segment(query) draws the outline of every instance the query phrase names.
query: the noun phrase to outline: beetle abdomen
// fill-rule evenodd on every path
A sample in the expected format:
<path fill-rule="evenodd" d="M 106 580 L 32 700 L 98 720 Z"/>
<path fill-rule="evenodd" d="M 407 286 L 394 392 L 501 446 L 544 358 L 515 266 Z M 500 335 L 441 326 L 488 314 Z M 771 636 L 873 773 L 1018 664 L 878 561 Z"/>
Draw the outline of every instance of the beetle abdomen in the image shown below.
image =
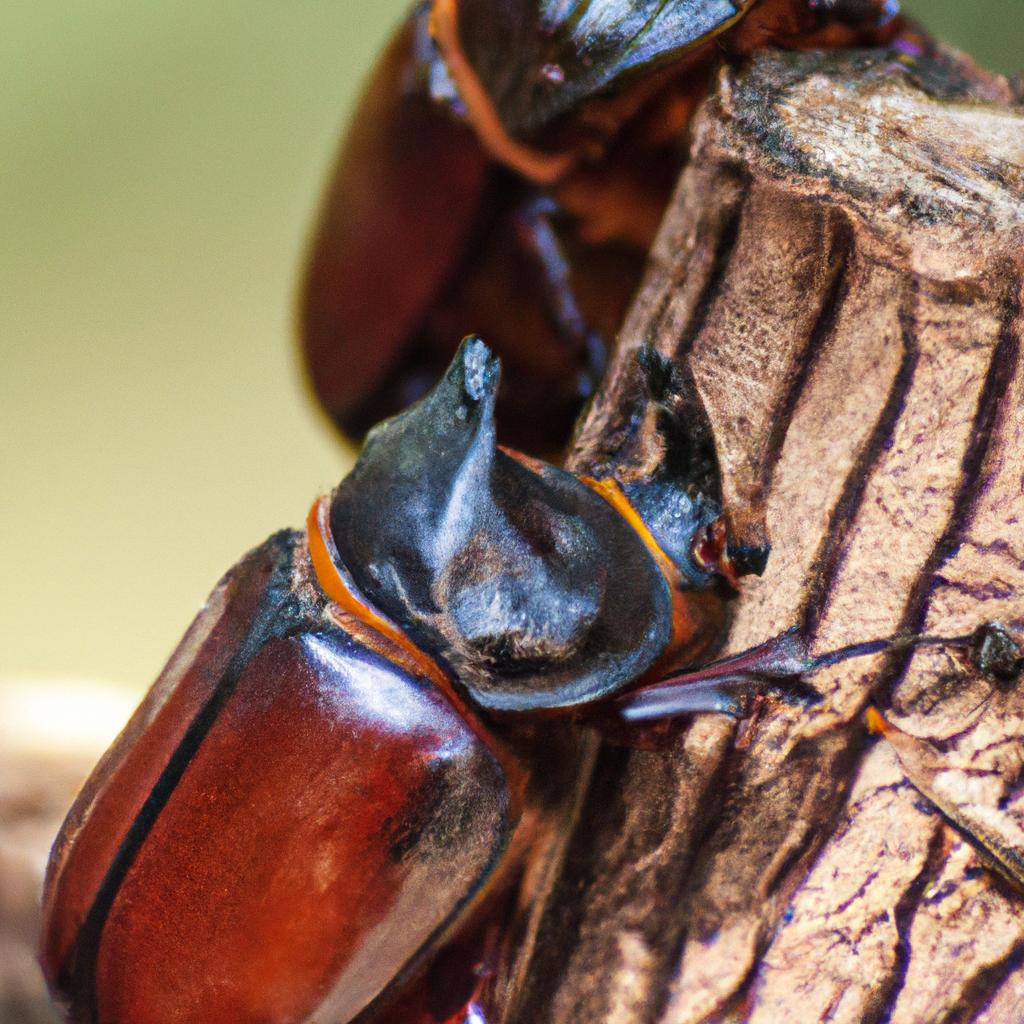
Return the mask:
<path fill-rule="evenodd" d="M 491 876 L 515 826 L 504 773 L 493 753 L 436 688 L 384 658 L 303 604 L 298 617 L 285 612 L 286 629 L 259 627 L 261 640 L 233 681 L 222 671 L 205 706 L 228 686 L 198 739 L 189 724 L 140 810 L 114 830 L 122 837 L 114 855 L 92 830 L 135 807 L 122 801 L 121 764 L 164 758 L 163 734 L 153 731 L 159 715 L 130 737 L 131 747 L 118 764 L 102 766 L 87 808 L 79 810 L 70 847 L 56 864 L 50 883 L 46 968 L 75 1021 L 157 1024 L 165 1021 L 220 1022 L 348 1021 L 410 970 Z M 221 652 L 216 628 L 178 684 L 204 675 Z M 173 779 L 166 771 L 192 736 L 187 762 Z M 177 690 L 166 699 L 162 713 L 173 706 Z M 100 873 L 101 884 L 78 884 Z"/>

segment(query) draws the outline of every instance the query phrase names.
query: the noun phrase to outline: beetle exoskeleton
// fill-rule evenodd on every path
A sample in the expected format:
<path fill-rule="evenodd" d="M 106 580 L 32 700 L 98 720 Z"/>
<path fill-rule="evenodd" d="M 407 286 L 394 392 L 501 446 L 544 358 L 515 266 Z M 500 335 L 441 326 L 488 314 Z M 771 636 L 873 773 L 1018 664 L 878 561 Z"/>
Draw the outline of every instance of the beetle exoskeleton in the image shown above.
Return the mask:
<path fill-rule="evenodd" d="M 74 1022 L 104 1023 L 346 1021 L 365 1018 L 387 1002 L 516 866 L 545 811 L 543 789 L 513 734 L 526 713 L 579 711 L 622 693 L 666 657 L 695 656 L 718 636 L 724 617 L 728 552 L 706 557 L 718 506 L 668 481 L 589 481 L 498 449 L 493 428 L 499 364 L 482 342 L 470 338 L 431 395 L 372 432 L 356 467 L 332 495 L 315 502 L 304 534 L 283 531 L 249 554 L 224 577 L 125 730 L 99 764 L 70 813 L 53 850 L 46 885 L 42 961 L 51 988 Z M 642 514 L 647 487 L 659 488 L 653 517 Z M 558 778 L 555 764 L 540 775 Z"/>
<path fill-rule="evenodd" d="M 501 756 L 467 711 L 425 678 L 424 669 L 358 621 L 329 617 L 307 574 L 303 537 L 286 533 L 271 539 L 229 573 L 72 812 L 53 854 L 44 955 L 53 985 L 70 999 L 72 1021 L 348 1020 L 436 942 L 492 880 L 521 820 L 521 786 L 513 763 Z"/>
<path fill-rule="evenodd" d="M 377 65 L 344 146 L 316 229 L 301 300 L 301 335 L 307 366 L 320 403 L 343 430 L 360 437 L 369 426 L 419 397 L 437 380 L 453 354 L 453 339 L 470 328 L 486 337 L 505 362 L 506 385 L 499 419 L 505 441 L 526 451 L 548 453 L 563 443 L 601 360 L 602 342 L 616 335 L 687 150 L 686 125 L 717 64 L 762 45 L 815 46 L 884 43 L 899 31 L 892 0 L 641 0 L 584 0 L 555 4 L 541 0 L 433 0 L 418 4 Z"/>

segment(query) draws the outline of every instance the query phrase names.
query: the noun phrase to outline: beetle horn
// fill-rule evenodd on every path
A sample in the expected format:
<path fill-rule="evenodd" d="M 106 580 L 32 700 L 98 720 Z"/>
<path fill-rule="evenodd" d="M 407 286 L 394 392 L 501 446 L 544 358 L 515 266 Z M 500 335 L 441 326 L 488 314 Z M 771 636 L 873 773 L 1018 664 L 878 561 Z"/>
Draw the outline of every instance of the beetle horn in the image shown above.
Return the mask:
<path fill-rule="evenodd" d="M 426 396 L 405 411 L 377 425 L 369 433 L 355 468 L 337 489 L 332 508 L 332 531 L 341 552 L 349 545 L 360 547 L 372 538 L 378 552 L 389 550 L 388 565 L 371 562 L 366 566 L 371 575 L 395 571 L 395 565 L 412 566 L 445 558 L 445 552 L 465 542 L 467 532 L 473 529 L 479 502 L 490 493 L 490 478 L 496 443 L 494 408 L 500 377 L 500 364 L 487 345 L 476 336 L 466 337 L 444 376 Z M 358 550 L 358 561 L 365 561 L 371 551 Z"/>
<path fill-rule="evenodd" d="M 379 460 L 382 455 L 409 455 L 416 450 L 430 452 L 432 474 L 438 473 L 437 458 L 441 454 L 447 462 L 457 459 L 495 434 L 494 409 L 500 378 L 500 362 L 487 345 L 477 336 L 471 335 L 464 339 L 444 376 L 424 398 L 396 416 L 382 422 L 370 430 L 358 465 Z"/>

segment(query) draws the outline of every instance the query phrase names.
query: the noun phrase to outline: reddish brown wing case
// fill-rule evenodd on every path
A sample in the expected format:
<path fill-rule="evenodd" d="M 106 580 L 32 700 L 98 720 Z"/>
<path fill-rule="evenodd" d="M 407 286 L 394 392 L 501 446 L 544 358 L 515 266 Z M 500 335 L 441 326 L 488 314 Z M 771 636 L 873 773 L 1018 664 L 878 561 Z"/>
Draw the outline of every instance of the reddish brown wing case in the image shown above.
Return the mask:
<path fill-rule="evenodd" d="M 482 333 L 505 362 L 506 381 L 500 417 L 504 441 L 531 452 L 550 453 L 564 442 L 583 400 L 584 337 L 568 337 L 554 319 L 564 302 L 579 303 L 586 327 L 613 338 L 642 267 L 645 249 L 613 240 L 583 243 L 565 223 L 539 225 L 536 188 L 491 161 L 469 125 L 460 123 L 430 95 L 427 59 L 421 51 L 430 45 L 425 8 L 417 7 L 383 54 L 356 111 L 325 197 L 310 249 L 300 300 L 300 334 L 305 364 L 320 405 L 343 430 L 356 436 L 421 396 L 441 377 L 463 335 Z M 552 282 L 547 263 L 563 264 L 568 280 Z"/>
<path fill-rule="evenodd" d="M 301 332 L 306 362 L 316 394 L 327 413 L 340 422 L 364 430 L 381 417 L 378 409 L 363 412 L 363 404 L 382 388 L 448 279 L 474 227 L 485 184 L 487 160 L 470 129 L 451 120 L 408 78 L 413 74 L 416 21 L 409 18 L 383 54 L 354 117 L 328 192 L 314 239 L 300 301 Z M 402 396 L 394 396 L 396 406 L 403 405 Z"/>
<path fill-rule="evenodd" d="M 130 724 L 90 779 L 58 838 L 46 888 L 43 963 L 51 985 L 74 1021 L 143 1024 L 164 1022 L 349 1021 L 429 952 L 491 877 L 516 828 L 505 776 L 498 759 L 438 690 L 360 643 L 324 616 L 322 608 L 301 597 L 293 569 L 296 535 L 279 535 L 244 559 L 218 587 Z"/>

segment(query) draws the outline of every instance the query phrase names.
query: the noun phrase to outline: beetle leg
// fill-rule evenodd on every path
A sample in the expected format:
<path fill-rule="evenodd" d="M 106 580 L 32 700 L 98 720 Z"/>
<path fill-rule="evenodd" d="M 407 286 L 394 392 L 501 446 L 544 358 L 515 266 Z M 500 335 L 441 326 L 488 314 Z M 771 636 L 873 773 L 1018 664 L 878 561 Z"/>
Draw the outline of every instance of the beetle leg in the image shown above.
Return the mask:
<path fill-rule="evenodd" d="M 766 683 L 785 681 L 795 683 L 801 691 L 809 696 L 806 688 L 798 686 L 799 677 L 815 666 L 809 654 L 806 639 L 794 628 L 742 653 L 691 671 L 675 674 L 620 698 L 615 704 L 619 714 L 628 721 L 643 721 L 704 712 L 723 713 L 739 718 L 745 710 L 746 697 L 756 690 L 765 688 Z"/>
<path fill-rule="evenodd" d="M 965 651 L 972 666 L 998 686 L 1005 686 L 1017 680 L 1024 669 L 1024 656 L 1019 645 L 1000 622 L 990 621 L 981 625 L 971 633 L 960 636 L 949 637 L 925 635 L 899 635 L 849 646 L 819 655 L 812 660 L 811 669 L 823 668 L 852 658 L 884 651 L 908 650 L 926 647 L 951 647 Z"/>
<path fill-rule="evenodd" d="M 618 702 L 618 712 L 628 722 L 641 722 L 699 713 L 720 713 L 735 718 L 743 717 L 746 707 L 746 698 L 757 685 L 757 680 L 748 676 L 728 676 L 714 681 L 680 682 L 670 685 L 657 685 L 636 691 Z"/>
<path fill-rule="evenodd" d="M 814 691 L 801 679 L 812 672 L 855 658 L 878 653 L 937 646 L 959 648 L 967 652 L 972 665 L 999 685 L 1016 680 L 1024 670 L 1024 657 L 1019 646 L 999 622 L 990 622 L 963 636 L 898 635 L 849 645 L 815 656 L 810 655 L 808 643 L 796 627 L 744 652 L 691 671 L 676 673 L 624 696 L 615 705 L 619 714 L 628 721 L 642 721 L 703 712 L 725 713 L 737 717 L 743 713 L 746 696 L 760 689 L 784 687 L 787 696 L 814 701 Z"/>
<path fill-rule="evenodd" d="M 552 221 L 559 208 L 555 200 L 545 194 L 539 194 L 525 202 L 515 213 L 516 236 L 524 251 L 532 258 L 538 271 L 545 308 L 555 328 L 557 337 L 571 350 L 580 353 L 582 364 L 579 386 L 581 396 L 586 397 L 593 393 L 605 369 L 607 347 L 601 335 L 589 326 L 576 298 L 572 285 L 570 265 Z"/>

